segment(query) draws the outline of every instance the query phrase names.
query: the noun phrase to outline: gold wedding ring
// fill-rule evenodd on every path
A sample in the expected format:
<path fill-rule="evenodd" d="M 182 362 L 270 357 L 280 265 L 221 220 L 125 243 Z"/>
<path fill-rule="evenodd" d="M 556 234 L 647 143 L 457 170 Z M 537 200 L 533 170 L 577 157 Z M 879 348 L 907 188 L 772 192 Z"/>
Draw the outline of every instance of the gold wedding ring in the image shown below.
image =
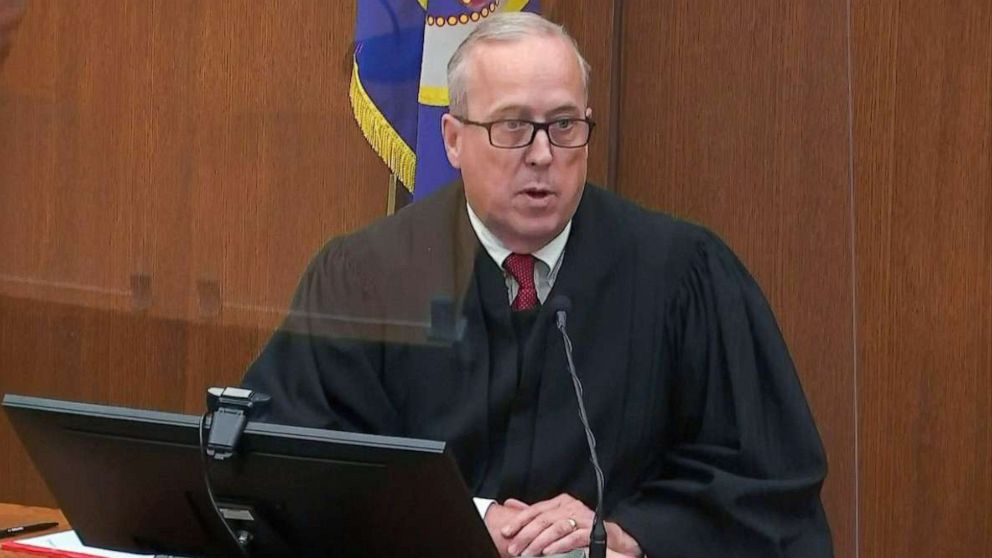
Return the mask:
<path fill-rule="evenodd" d="M 576 520 L 574 518 L 569 517 L 567 520 L 570 526 L 572 531 L 576 530 L 578 528 L 578 524 Z"/>

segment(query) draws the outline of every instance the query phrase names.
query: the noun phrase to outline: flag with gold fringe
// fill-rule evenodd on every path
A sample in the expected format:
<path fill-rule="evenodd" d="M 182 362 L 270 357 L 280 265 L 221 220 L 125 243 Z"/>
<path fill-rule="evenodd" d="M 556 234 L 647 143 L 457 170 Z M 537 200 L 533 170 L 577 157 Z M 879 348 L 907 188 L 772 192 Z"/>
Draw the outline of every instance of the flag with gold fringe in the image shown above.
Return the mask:
<path fill-rule="evenodd" d="M 538 0 L 358 0 L 354 57 L 350 96 L 355 118 L 372 147 L 413 196 L 414 200 L 421 199 L 458 177 L 458 172 L 450 166 L 444 151 L 439 119 L 447 111 L 448 99 L 446 68 L 452 52 L 477 24 L 494 13 L 505 11 L 539 11 Z"/>

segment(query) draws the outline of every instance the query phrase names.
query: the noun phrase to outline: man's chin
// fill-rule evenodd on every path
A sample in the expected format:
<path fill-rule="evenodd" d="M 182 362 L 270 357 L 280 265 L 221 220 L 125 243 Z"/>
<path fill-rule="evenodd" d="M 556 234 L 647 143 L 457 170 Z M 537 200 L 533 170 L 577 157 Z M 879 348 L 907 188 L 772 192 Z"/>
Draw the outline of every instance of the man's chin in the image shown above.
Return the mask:
<path fill-rule="evenodd" d="M 564 223 L 557 222 L 559 220 L 547 221 L 541 220 L 537 222 L 530 221 L 522 224 L 514 229 L 515 244 L 524 245 L 528 248 L 527 252 L 533 252 L 543 247 L 557 236 L 564 229 Z"/>

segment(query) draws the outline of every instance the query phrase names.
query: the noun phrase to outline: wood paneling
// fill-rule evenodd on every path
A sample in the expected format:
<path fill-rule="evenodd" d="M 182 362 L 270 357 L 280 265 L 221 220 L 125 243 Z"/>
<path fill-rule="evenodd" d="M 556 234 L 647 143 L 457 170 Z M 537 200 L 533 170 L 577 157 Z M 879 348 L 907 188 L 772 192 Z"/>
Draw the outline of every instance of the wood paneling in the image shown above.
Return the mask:
<path fill-rule="evenodd" d="M 13 52 L 4 73 L 4 110 L 0 114 L 1 182 L 22 187 L 4 189 L 0 219 L 2 285 L 6 293 L 99 307 L 128 307 L 132 275 L 147 277 L 151 296 L 150 313 L 159 317 L 201 319 L 201 283 L 221 293 L 226 305 L 282 309 L 305 261 L 327 236 L 356 228 L 384 212 L 388 176 L 355 127 L 346 98 L 353 14 L 348 6 L 323 2 L 128 2 L 104 0 L 84 3 L 34 2 L 21 28 L 22 44 Z"/>
<path fill-rule="evenodd" d="M 204 407 L 204 389 L 210 385 L 229 385 L 240 377 L 241 371 L 266 333 L 229 326 L 191 324 L 185 321 L 151 317 L 131 312 L 99 309 L 0 296 L 0 352 L 3 372 L 0 376 L 0 391 L 155 409 L 201 412 Z M 0 413 L 0 494 L 0 501 L 55 505 L 43 483 L 29 463 L 25 452 L 16 439 L 4 414 Z"/>
<path fill-rule="evenodd" d="M 572 0 L 542 0 L 541 5 L 544 15 L 549 19 L 564 26 L 575 39 L 580 49 L 592 68 L 591 81 L 589 87 L 589 107 L 593 109 L 593 119 L 597 124 L 589 149 L 588 181 L 613 189 L 613 185 L 607 184 L 609 139 L 615 125 L 610 119 L 610 84 L 612 68 L 611 59 L 613 8 L 614 2 L 603 0 L 576 2 Z"/>
<path fill-rule="evenodd" d="M 650 206 L 700 222 L 718 231 L 745 261 L 768 295 L 793 355 L 827 450 L 830 468 L 823 498 L 833 531 L 837 556 L 855 556 L 854 354 L 847 62 L 846 53 L 847 25 L 845 5 L 839 2 L 801 1 L 734 2 L 626 0 L 624 20 L 618 192 Z"/>
<path fill-rule="evenodd" d="M 992 299 L 992 4 L 984 0 L 946 2 L 907 0 L 897 3 L 856 2 L 853 19 L 854 86 L 858 328 L 861 556 L 992 556 Z"/>
<path fill-rule="evenodd" d="M 11 47 L 16 29 L 22 17 L 26 7 L 26 0 L 0 0 L 0 68 L 2 68 L 5 59 Z"/>
<path fill-rule="evenodd" d="M 206 385 L 234 383 L 285 309 L 298 276 L 314 251 L 330 236 L 354 229 L 385 213 L 388 174 L 354 125 L 347 96 L 354 20 L 353 4 L 315 0 L 216 2 L 194 0 L 65 2 L 38 0 L 29 3 L 0 80 L 0 390 L 199 413 Z M 52 503 L 22 452 L 14 449 L 0 458 L 0 501 Z M 0 418 L 0 448 L 19 447 L 5 420 Z"/>

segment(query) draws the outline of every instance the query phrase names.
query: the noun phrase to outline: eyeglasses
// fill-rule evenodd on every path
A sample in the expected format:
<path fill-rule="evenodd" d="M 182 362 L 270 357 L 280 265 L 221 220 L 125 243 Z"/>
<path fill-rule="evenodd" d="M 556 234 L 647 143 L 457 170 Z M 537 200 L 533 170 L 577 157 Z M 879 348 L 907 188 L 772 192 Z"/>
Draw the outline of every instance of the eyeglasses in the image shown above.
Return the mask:
<path fill-rule="evenodd" d="M 505 149 L 522 148 L 532 144 L 538 131 L 545 131 L 551 144 L 558 147 L 567 148 L 579 148 L 588 144 L 595 122 L 589 119 L 571 118 L 558 119 L 548 122 L 539 122 L 517 119 L 507 119 L 488 122 L 478 122 L 456 116 L 454 117 L 462 123 L 481 127 L 486 129 L 492 146 Z"/>

